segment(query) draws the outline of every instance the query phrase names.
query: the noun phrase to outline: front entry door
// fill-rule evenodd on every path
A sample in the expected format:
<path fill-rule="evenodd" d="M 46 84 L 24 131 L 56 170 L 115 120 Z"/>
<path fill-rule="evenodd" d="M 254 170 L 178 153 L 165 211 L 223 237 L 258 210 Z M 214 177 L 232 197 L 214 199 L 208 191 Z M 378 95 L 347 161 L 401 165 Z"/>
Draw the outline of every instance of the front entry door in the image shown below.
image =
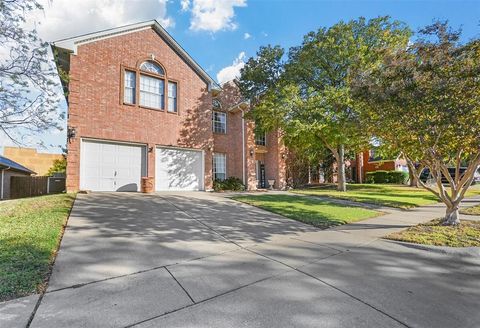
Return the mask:
<path fill-rule="evenodd" d="M 256 169 L 257 183 L 258 183 L 257 187 L 262 189 L 266 188 L 266 182 L 265 165 L 261 160 L 257 160 L 256 163 Z"/>

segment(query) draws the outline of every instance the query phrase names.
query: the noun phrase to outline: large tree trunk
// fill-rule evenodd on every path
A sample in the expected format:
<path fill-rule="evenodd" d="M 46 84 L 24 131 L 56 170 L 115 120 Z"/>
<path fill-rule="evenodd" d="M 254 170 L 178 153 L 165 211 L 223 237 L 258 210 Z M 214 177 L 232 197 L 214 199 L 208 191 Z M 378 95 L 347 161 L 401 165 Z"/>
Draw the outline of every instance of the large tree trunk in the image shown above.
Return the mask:
<path fill-rule="evenodd" d="M 451 207 L 447 207 L 446 211 L 446 215 L 443 221 L 443 225 L 448 225 L 452 226 L 459 225 L 460 223 L 460 218 L 459 209 L 458 205 L 455 205 Z"/>
<path fill-rule="evenodd" d="M 418 188 L 419 186 L 418 178 L 414 167 L 412 168 L 410 164 L 406 166 L 408 166 L 409 176 L 409 186 L 412 187 Z"/>
<path fill-rule="evenodd" d="M 438 197 L 447 207 L 445 217 L 442 223 L 444 225 L 456 225 L 460 224 L 459 206 L 472 182 L 473 181 L 475 172 L 480 164 L 480 153 L 476 154 L 470 161 L 464 173 L 460 175 L 461 161 L 461 149 L 457 156 L 455 168 L 455 174 L 453 178 L 448 169 L 447 163 L 437 157 L 435 152 L 431 151 L 431 155 L 420 162 L 423 167 L 428 167 L 432 175 L 436 182 L 436 188 L 427 184 L 420 180 L 421 169 L 420 168 L 415 171 L 419 184 L 424 188 L 428 190 Z M 450 193 L 448 193 L 442 182 L 442 175 L 446 178 L 450 186 Z M 406 155 L 406 159 L 413 167 L 413 161 Z"/>
<path fill-rule="evenodd" d="M 337 155 L 338 153 L 337 159 L 336 157 L 338 168 L 338 175 L 337 190 L 339 191 L 346 192 L 346 177 L 345 166 L 344 149 L 344 145 L 342 144 L 343 145 L 339 145 Z"/>

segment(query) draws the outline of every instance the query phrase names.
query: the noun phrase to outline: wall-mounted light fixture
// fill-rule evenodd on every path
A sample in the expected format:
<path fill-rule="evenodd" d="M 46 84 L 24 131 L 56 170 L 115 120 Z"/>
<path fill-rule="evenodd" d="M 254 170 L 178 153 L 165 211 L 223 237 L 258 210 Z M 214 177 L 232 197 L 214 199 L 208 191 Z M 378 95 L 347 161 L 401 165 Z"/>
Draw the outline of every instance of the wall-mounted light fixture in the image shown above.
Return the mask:
<path fill-rule="evenodd" d="M 70 144 L 71 140 L 75 138 L 76 136 L 76 128 L 74 127 L 67 127 L 67 139 Z"/>
<path fill-rule="evenodd" d="M 254 154 L 254 149 L 252 148 L 251 147 L 249 153 L 252 158 Z"/>
<path fill-rule="evenodd" d="M 286 154 L 282 154 L 281 157 L 283 159 L 287 158 L 286 157 Z"/>
<path fill-rule="evenodd" d="M 148 150 L 149 153 L 152 153 L 153 151 L 153 147 L 149 147 Z"/>

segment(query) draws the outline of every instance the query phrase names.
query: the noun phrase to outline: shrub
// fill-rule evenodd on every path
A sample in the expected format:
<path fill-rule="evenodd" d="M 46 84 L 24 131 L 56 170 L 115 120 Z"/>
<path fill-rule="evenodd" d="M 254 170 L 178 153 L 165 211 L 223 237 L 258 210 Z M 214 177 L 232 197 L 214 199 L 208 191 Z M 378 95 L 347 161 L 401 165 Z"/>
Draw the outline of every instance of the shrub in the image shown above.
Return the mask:
<path fill-rule="evenodd" d="M 409 177 L 407 172 L 399 171 L 391 171 L 377 170 L 379 171 L 367 172 L 366 175 L 366 183 L 375 183 L 380 184 L 384 183 L 389 184 L 387 183 L 396 184 L 405 184 Z"/>
<path fill-rule="evenodd" d="M 213 189 L 218 192 L 219 191 L 227 191 L 225 190 L 232 191 L 243 191 L 245 190 L 245 186 L 243 184 L 242 180 L 236 177 L 230 177 L 224 180 L 215 180 L 213 183 Z"/>
<path fill-rule="evenodd" d="M 409 174 L 407 172 L 399 171 L 390 171 L 389 174 L 389 182 L 387 183 L 400 184 L 406 184 L 409 178 Z"/>

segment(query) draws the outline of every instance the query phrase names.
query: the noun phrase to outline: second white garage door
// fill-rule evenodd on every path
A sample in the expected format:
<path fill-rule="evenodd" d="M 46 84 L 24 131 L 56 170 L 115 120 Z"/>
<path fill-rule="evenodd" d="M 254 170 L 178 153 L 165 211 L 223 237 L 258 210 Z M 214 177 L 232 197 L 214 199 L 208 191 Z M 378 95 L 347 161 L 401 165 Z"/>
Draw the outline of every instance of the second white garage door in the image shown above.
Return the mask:
<path fill-rule="evenodd" d="M 204 169 L 203 156 L 203 152 L 195 150 L 172 148 L 156 148 L 156 191 L 186 191 L 203 190 L 203 175 Z"/>

